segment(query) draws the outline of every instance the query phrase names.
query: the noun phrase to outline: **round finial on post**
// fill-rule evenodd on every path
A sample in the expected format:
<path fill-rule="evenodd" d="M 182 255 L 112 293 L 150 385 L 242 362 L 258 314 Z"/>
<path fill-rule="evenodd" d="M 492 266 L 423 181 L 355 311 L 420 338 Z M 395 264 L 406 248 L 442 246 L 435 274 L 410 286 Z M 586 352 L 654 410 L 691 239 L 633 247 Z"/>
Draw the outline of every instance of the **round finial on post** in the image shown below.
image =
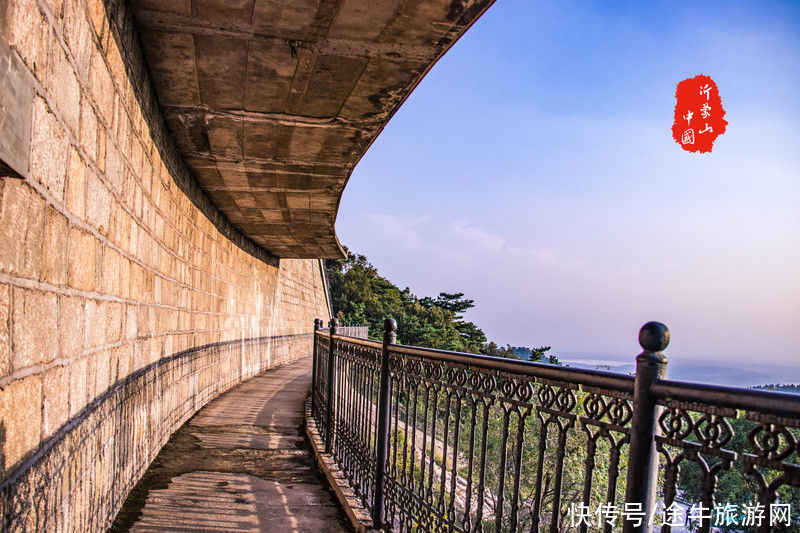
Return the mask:
<path fill-rule="evenodd" d="M 668 347 L 670 339 L 670 333 L 667 326 L 659 322 L 652 321 L 647 323 L 640 329 L 639 336 L 639 344 L 645 351 L 652 352 L 660 352 Z"/>
<path fill-rule="evenodd" d="M 383 324 L 384 342 L 388 344 L 394 344 L 396 341 L 397 321 L 392 318 L 386 318 Z"/>
<path fill-rule="evenodd" d="M 670 333 L 666 325 L 658 322 L 648 322 L 639 331 L 639 342 L 644 351 L 636 357 L 636 371 L 634 385 L 633 412 L 632 410 L 625 502 L 640 504 L 645 516 L 652 516 L 652 512 L 655 508 L 659 460 L 655 445 L 655 437 L 658 432 L 658 418 L 662 408 L 657 405 L 657 399 L 652 389 L 653 385 L 666 377 L 667 357 L 661 352 L 669 345 Z M 629 520 L 624 523 L 623 533 L 630 533 L 646 530 L 642 525 L 634 527 L 633 522 Z"/>
<path fill-rule="evenodd" d="M 318 318 L 315 318 L 314 323 L 314 330 L 316 331 L 321 329 L 322 327 L 322 320 Z"/>
<path fill-rule="evenodd" d="M 339 324 L 339 320 L 336 318 L 332 318 L 329 323 L 329 327 L 332 334 L 336 334 Z"/>

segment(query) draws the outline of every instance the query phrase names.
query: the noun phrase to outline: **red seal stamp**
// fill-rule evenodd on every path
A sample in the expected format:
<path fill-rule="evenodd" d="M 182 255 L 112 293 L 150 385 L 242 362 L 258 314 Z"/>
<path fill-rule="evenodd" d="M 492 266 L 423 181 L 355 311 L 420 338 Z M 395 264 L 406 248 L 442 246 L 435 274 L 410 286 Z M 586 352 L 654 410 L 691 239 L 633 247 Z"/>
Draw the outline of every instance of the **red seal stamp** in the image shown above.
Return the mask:
<path fill-rule="evenodd" d="M 682 81 L 678 85 L 676 91 L 676 103 L 672 128 L 673 138 L 684 150 L 703 153 L 712 151 L 713 144 L 717 137 L 725 132 L 727 123 L 716 83 L 709 77 L 702 74 Z"/>

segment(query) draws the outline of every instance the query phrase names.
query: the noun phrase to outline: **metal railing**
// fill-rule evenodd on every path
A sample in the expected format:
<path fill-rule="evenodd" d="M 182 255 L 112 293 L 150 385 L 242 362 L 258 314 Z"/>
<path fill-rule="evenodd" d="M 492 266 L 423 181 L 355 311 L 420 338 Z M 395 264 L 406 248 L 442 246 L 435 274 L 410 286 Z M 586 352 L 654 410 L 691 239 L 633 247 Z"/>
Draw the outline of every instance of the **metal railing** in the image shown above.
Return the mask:
<path fill-rule="evenodd" d="M 335 319 L 324 332 L 320 320 L 315 325 L 312 411 L 326 446 L 359 498 L 371 512 L 374 527 L 405 531 L 655 531 L 670 532 L 675 524 L 708 533 L 717 525 L 722 504 L 739 506 L 735 518 L 742 531 L 799 531 L 798 507 L 784 520 L 787 505 L 800 504 L 800 397 L 786 394 L 664 380 L 667 362 L 662 352 L 670 339 L 665 325 L 653 322 L 644 325 L 638 338 L 644 350 L 638 357 L 634 376 L 406 346 L 395 345 L 396 322 L 386 319 L 383 343 L 340 336 Z M 731 494 L 731 483 L 743 500 L 737 503 L 714 500 L 724 484 Z"/>
<path fill-rule="evenodd" d="M 369 339 L 369 326 L 366 324 L 362 324 L 356 325 L 354 324 L 336 325 L 337 335 L 345 337 L 353 337 L 361 339 Z M 315 327 L 319 328 L 315 331 L 325 332 L 329 332 L 329 327 L 326 327 L 321 319 L 315 319 Z"/>
<path fill-rule="evenodd" d="M 365 324 L 359 325 L 349 325 L 339 325 L 337 328 L 337 334 L 342 336 L 359 338 L 360 339 L 369 339 L 369 326 Z"/>

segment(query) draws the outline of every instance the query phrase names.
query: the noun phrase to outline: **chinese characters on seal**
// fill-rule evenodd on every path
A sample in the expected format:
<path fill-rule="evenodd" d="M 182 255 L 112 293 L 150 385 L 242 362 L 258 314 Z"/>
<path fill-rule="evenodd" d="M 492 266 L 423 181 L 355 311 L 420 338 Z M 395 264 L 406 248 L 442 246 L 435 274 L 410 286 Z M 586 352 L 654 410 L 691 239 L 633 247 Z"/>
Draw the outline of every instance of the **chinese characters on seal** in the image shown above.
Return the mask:
<path fill-rule="evenodd" d="M 673 138 L 684 150 L 703 153 L 712 151 L 713 144 L 717 137 L 725 132 L 728 122 L 724 119 L 725 113 L 716 83 L 709 77 L 702 74 L 682 81 L 677 85 L 676 96 L 677 101 L 674 114 L 674 122 L 672 128 Z"/>

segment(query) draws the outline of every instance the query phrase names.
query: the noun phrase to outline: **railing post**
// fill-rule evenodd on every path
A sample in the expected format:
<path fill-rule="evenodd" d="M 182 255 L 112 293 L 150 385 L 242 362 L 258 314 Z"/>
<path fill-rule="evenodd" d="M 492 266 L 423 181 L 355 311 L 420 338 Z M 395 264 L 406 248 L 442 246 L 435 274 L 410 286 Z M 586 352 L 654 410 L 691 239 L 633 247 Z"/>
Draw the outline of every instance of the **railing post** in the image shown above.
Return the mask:
<path fill-rule="evenodd" d="M 670 334 L 667 326 L 658 322 L 648 322 L 639 331 L 639 342 L 644 351 L 637 358 L 631 426 L 628 468 L 626 484 L 625 504 L 640 504 L 644 517 L 640 525 L 635 525 L 636 521 L 629 519 L 624 520 L 623 533 L 644 533 L 650 530 L 648 523 L 655 506 L 658 459 L 654 438 L 657 434 L 659 410 L 656 405 L 656 400 L 651 391 L 651 386 L 656 380 L 665 378 L 666 372 L 667 358 L 662 352 L 669 344 Z"/>
<path fill-rule="evenodd" d="M 334 392 L 334 374 L 335 370 L 334 366 L 335 358 L 334 341 L 333 337 L 337 334 L 337 329 L 339 324 L 338 319 L 332 318 L 329 323 L 329 336 L 328 365 L 327 400 L 326 411 L 326 428 L 325 453 L 331 453 L 333 433 Z"/>
<path fill-rule="evenodd" d="M 317 386 L 318 364 L 319 364 L 318 357 L 317 333 L 321 328 L 322 320 L 315 317 L 314 322 L 312 352 L 312 376 L 311 399 L 312 408 L 316 403 L 316 390 Z"/>
<path fill-rule="evenodd" d="M 377 441 L 376 446 L 377 450 L 375 470 L 375 483 L 372 513 L 373 527 L 378 528 L 383 528 L 384 504 L 384 488 L 385 470 L 387 466 L 389 446 L 389 430 L 391 399 L 391 374 L 389 360 L 389 346 L 395 344 L 396 338 L 397 323 L 393 318 L 386 318 L 383 325 L 383 343 L 381 359 L 377 421 Z"/>

